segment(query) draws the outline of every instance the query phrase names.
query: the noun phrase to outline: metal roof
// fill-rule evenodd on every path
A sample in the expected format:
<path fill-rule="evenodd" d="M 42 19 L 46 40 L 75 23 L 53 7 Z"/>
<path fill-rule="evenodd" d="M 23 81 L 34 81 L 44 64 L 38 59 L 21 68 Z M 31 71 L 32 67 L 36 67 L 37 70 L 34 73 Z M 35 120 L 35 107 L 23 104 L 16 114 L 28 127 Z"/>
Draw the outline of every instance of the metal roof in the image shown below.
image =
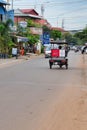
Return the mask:
<path fill-rule="evenodd" d="M 11 5 L 7 2 L 2 0 L 0 0 L 0 4 L 5 5 Z"/>
<path fill-rule="evenodd" d="M 15 10 L 14 11 L 14 16 L 17 17 L 29 17 L 41 19 L 43 17 L 34 15 L 30 14 L 26 14 L 24 13 L 19 9 Z"/>
<path fill-rule="evenodd" d="M 68 42 L 64 41 L 50 41 L 50 44 L 68 44 Z"/>

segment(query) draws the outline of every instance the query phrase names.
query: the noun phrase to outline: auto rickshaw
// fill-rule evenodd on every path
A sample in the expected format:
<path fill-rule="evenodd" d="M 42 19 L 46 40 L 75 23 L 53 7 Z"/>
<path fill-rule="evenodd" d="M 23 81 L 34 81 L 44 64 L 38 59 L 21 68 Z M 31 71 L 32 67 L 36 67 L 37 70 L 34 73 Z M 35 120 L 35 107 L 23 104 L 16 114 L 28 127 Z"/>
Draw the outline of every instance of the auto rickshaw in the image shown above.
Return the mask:
<path fill-rule="evenodd" d="M 68 58 L 67 57 L 69 49 L 68 48 L 68 43 L 63 41 L 52 41 L 50 42 L 51 46 L 51 56 L 49 60 L 49 66 L 51 70 L 53 65 L 58 65 L 61 69 L 63 65 L 64 66 L 65 66 L 66 69 L 68 69 Z"/>

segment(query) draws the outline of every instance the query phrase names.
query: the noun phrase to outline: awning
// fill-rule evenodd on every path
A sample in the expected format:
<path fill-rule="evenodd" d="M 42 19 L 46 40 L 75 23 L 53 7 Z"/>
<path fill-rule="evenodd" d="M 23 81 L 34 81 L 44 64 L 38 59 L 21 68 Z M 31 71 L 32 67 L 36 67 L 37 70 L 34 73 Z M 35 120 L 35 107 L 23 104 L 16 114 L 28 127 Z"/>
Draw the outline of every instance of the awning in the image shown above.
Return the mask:
<path fill-rule="evenodd" d="M 4 14 L 2 15 L 6 14 L 6 9 L 4 7 L 0 6 L 0 14 Z"/>
<path fill-rule="evenodd" d="M 16 36 L 17 37 L 17 41 L 20 42 L 28 42 L 30 40 L 26 37 Z"/>
<path fill-rule="evenodd" d="M 10 5 L 10 4 L 2 0 L 0 0 L 0 4 L 6 5 Z"/>

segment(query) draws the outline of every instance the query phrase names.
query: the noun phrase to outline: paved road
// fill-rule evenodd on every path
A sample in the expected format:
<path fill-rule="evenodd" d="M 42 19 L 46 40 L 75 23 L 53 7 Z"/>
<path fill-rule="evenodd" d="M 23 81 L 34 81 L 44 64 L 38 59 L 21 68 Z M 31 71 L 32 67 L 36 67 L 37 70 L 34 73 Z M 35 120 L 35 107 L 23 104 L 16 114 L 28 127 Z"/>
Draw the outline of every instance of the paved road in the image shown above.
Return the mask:
<path fill-rule="evenodd" d="M 60 100 L 61 95 L 65 88 L 74 85 L 74 87 L 81 87 L 83 84 L 83 71 L 81 66 L 79 66 L 82 57 L 80 53 L 78 53 L 70 52 L 69 57 L 69 68 L 67 71 L 65 68 L 61 69 L 55 66 L 51 71 L 49 68 L 48 59 L 46 59 L 42 56 L 20 62 L 19 64 L 10 64 L 7 66 L 2 67 L 4 68 L 0 68 L 0 130 L 38 130 L 39 126 L 42 122 L 43 119 L 46 119 L 46 116 L 50 109 L 54 104 Z"/>

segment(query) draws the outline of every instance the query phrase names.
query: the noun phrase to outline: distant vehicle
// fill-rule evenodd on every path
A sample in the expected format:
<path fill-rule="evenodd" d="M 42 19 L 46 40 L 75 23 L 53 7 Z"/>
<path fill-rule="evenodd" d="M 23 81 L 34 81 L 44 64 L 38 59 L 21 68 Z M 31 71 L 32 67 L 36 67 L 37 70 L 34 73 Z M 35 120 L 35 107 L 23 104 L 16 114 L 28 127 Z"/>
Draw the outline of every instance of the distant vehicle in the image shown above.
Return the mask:
<path fill-rule="evenodd" d="M 74 46 L 73 45 L 72 50 L 76 50 L 77 48 L 78 47 Z"/>
<path fill-rule="evenodd" d="M 87 54 L 87 46 L 82 46 L 81 51 L 82 54 L 85 54 L 83 53 Z"/>
<path fill-rule="evenodd" d="M 44 50 L 45 58 L 50 58 L 51 54 L 51 47 L 49 45 L 47 48 L 46 46 Z"/>
<path fill-rule="evenodd" d="M 73 50 L 76 52 L 78 52 L 80 50 L 79 47 L 77 47 Z"/>

